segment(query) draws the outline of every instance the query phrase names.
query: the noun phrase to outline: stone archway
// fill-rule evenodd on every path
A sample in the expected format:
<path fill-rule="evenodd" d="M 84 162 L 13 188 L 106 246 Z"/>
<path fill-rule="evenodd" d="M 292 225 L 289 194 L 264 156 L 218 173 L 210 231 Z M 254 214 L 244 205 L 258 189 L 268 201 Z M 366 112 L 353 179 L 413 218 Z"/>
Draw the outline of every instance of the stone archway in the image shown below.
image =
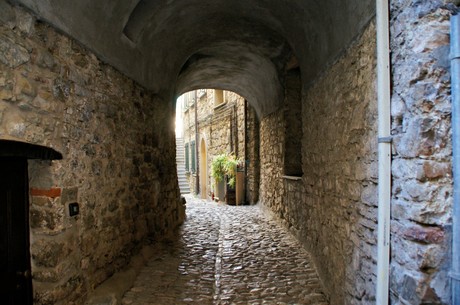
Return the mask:
<path fill-rule="evenodd" d="M 201 139 L 200 148 L 200 157 L 199 161 L 200 175 L 200 188 L 201 186 L 200 192 L 202 200 L 207 198 L 208 188 L 208 177 L 207 154 L 206 143 L 204 138 Z"/>

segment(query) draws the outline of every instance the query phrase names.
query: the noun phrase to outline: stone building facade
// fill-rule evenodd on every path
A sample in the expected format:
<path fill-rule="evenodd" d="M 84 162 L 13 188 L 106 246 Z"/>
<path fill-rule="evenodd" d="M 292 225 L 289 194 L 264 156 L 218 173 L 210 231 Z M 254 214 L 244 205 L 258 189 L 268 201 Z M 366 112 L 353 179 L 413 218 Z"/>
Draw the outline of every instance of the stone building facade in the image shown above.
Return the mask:
<path fill-rule="evenodd" d="M 198 147 L 196 165 L 199 170 L 201 143 L 206 150 L 204 197 L 212 190 L 209 165 L 212 156 L 223 151 L 235 151 L 246 160 L 246 201 L 260 203 L 279 218 L 310 251 L 331 304 L 376 304 L 377 268 L 378 163 L 376 35 L 375 2 L 370 0 L 324 1 L 297 0 L 285 1 L 200 0 L 195 7 L 183 1 L 163 2 L 101 0 L 88 11 L 89 2 L 64 0 L 52 2 L 27 0 L 0 1 L 0 154 L 16 141 L 54 149 L 63 155 L 63 160 L 28 160 L 28 223 L 35 304 L 83 304 L 96 287 L 127 266 L 143 246 L 167 235 L 185 219 L 177 182 L 173 125 L 175 97 L 196 88 L 219 88 L 233 91 L 246 99 L 224 90 L 227 103 L 208 110 L 200 105 L 215 95 L 213 90 L 199 91 L 187 111 L 185 143 Z M 453 205 L 451 95 L 449 56 L 451 15 L 458 13 L 458 0 L 390 0 L 390 4 L 392 169 L 390 242 L 391 249 L 389 293 L 391 304 L 452 304 L 451 280 L 452 250 L 452 211 Z M 78 203 L 80 214 L 70 217 L 68 205 Z M 194 104 L 197 109 L 198 132 L 194 132 Z"/>
<path fill-rule="evenodd" d="M 258 120 L 254 110 L 247 103 L 245 99 L 237 94 L 229 91 L 216 89 L 201 89 L 185 93 L 178 101 L 182 104 L 180 113 L 175 115 L 181 115 L 183 122 L 183 132 L 186 167 L 186 173 L 192 192 L 199 195 L 203 198 L 211 198 L 213 193 L 220 201 L 225 201 L 225 187 L 224 182 L 217 183 L 211 174 L 211 163 L 216 156 L 223 153 L 232 153 L 238 158 L 245 160 L 245 168 L 241 169 L 245 177 L 242 188 L 244 196 L 240 203 L 256 203 L 258 199 L 259 178 L 257 174 L 258 151 L 254 148 L 259 146 L 255 134 L 258 134 L 257 124 Z"/>

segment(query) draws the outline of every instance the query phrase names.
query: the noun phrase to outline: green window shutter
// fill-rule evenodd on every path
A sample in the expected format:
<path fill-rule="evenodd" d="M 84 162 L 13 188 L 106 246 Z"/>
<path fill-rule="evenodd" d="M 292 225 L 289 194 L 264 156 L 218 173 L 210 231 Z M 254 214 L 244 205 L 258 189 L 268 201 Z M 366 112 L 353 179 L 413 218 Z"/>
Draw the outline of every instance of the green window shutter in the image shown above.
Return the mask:
<path fill-rule="evenodd" d="M 196 171 L 196 155 L 195 142 L 193 142 L 195 141 L 191 142 L 191 170 L 194 174 Z"/>
<path fill-rule="evenodd" d="M 190 170 L 190 164 L 189 147 L 189 143 L 186 143 L 185 146 L 185 150 L 184 148 L 185 154 L 185 169 L 188 173 Z"/>

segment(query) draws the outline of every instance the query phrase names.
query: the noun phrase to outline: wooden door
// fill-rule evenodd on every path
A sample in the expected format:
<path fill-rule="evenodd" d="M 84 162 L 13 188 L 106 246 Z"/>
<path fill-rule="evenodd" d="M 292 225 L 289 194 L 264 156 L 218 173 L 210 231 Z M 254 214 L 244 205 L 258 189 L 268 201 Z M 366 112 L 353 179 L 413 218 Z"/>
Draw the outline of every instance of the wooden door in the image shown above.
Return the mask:
<path fill-rule="evenodd" d="M 25 305 L 32 304 L 32 287 L 30 261 L 29 238 L 29 219 L 28 184 L 27 161 L 25 158 L 0 158 L 0 304 L 17 305 Z"/>

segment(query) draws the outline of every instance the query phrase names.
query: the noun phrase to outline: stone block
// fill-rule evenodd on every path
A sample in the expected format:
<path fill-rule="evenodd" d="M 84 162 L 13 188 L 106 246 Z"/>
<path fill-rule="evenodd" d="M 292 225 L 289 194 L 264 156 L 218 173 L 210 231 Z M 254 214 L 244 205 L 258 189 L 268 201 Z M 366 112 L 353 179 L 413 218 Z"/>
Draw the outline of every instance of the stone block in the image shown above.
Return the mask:
<path fill-rule="evenodd" d="M 40 49 L 37 51 L 38 53 L 36 56 L 36 63 L 39 67 L 51 70 L 55 67 L 56 67 L 56 61 L 54 57 L 48 50 L 44 49 Z"/>
<path fill-rule="evenodd" d="M 416 160 L 396 158 L 392 162 L 392 175 L 394 178 L 415 179 L 422 180 L 424 176 L 423 166 L 420 161 Z"/>
<path fill-rule="evenodd" d="M 0 20 L 3 24 L 8 25 L 9 28 L 13 28 L 15 23 L 16 15 L 14 9 L 8 4 L 4 1 L 0 1 Z"/>
<path fill-rule="evenodd" d="M 30 212 L 30 225 L 32 229 L 37 229 L 41 232 L 50 234 L 54 234 L 58 232 L 62 232 L 64 229 L 63 219 L 64 220 L 63 210 L 45 209 L 38 209 L 32 208 Z"/>
<path fill-rule="evenodd" d="M 367 205 L 373 206 L 377 206 L 377 185 L 373 184 L 370 184 L 362 189 L 361 196 L 361 201 Z"/>
<path fill-rule="evenodd" d="M 425 161 L 423 165 L 424 176 L 429 179 L 435 179 L 445 177 L 451 177 L 452 175 L 451 163 L 442 163 L 431 161 Z"/>
<path fill-rule="evenodd" d="M 31 249 L 31 253 L 34 264 L 38 267 L 49 267 L 53 268 L 66 259 L 71 250 L 67 242 L 59 242 L 51 240 L 45 240 L 41 239 L 33 243 Z"/>
<path fill-rule="evenodd" d="M 415 28 L 414 38 L 411 42 L 413 49 L 414 53 L 425 53 L 432 52 L 433 50 L 445 45 L 449 45 L 449 36 L 450 28 L 448 20 L 439 21 L 441 20 L 435 20 L 428 23 L 423 23 Z"/>
<path fill-rule="evenodd" d="M 418 252 L 419 270 L 425 270 L 436 269 L 442 267 L 443 261 L 439 258 L 442 258 L 447 250 L 443 245 L 427 245 L 419 250 Z"/>
<path fill-rule="evenodd" d="M 427 244 L 433 244 L 431 243 L 438 244 L 444 242 L 445 237 L 445 233 L 443 229 L 439 227 L 434 227 L 412 226 L 404 229 L 402 233 L 405 238 L 409 240 Z"/>
<path fill-rule="evenodd" d="M 21 96 L 19 95 L 23 94 L 29 97 L 35 97 L 37 94 L 37 84 L 32 80 L 17 73 L 16 77 L 15 88 L 14 92 L 16 96 Z"/>
<path fill-rule="evenodd" d="M 31 197 L 32 201 L 33 206 L 34 205 L 46 207 L 52 207 L 54 202 L 55 201 L 51 199 L 53 198 L 41 196 L 33 196 Z"/>
<path fill-rule="evenodd" d="M 408 274 L 405 274 L 402 279 L 402 281 L 397 289 L 397 290 L 402 298 L 411 304 L 418 304 L 420 303 L 420 299 L 418 295 L 413 293 L 415 292 L 414 291 L 418 290 L 418 283 L 420 283 L 420 279 L 415 277 Z"/>
<path fill-rule="evenodd" d="M 39 267 L 35 264 L 32 269 L 34 281 L 38 282 L 49 283 L 56 283 L 67 277 L 69 274 L 73 274 L 76 270 L 74 262 L 70 260 L 65 260 L 57 265 L 57 266 L 53 268 L 45 267 Z"/>
<path fill-rule="evenodd" d="M 23 64 L 28 62 L 30 59 L 30 55 L 27 49 L 15 42 L 9 38 L 4 36 L 0 36 L 0 62 L 7 66 L 11 68 L 15 68 Z"/>
<path fill-rule="evenodd" d="M 415 180 L 408 180 L 400 182 L 401 192 L 401 197 L 407 200 L 412 200 L 416 202 L 423 202 L 434 199 L 436 188 L 437 187 L 430 184 L 425 183 L 421 183 Z"/>
<path fill-rule="evenodd" d="M 71 299 L 75 301 L 82 298 L 86 290 L 83 284 L 84 280 L 81 276 L 77 275 L 72 275 L 68 279 L 57 285 L 50 286 L 50 285 L 42 286 L 44 285 L 35 285 L 34 294 L 34 303 L 39 304 L 58 304 L 60 300 L 68 299 L 70 304 Z"/>
<path fill-rule="evenodd" d="M 62 190 L 61 203 L 63 204 L 67 204 L 73 202 L 77 202 L 78 200 L 78 187 L 72 187 L 68 188 L 63 188 Z"/>

